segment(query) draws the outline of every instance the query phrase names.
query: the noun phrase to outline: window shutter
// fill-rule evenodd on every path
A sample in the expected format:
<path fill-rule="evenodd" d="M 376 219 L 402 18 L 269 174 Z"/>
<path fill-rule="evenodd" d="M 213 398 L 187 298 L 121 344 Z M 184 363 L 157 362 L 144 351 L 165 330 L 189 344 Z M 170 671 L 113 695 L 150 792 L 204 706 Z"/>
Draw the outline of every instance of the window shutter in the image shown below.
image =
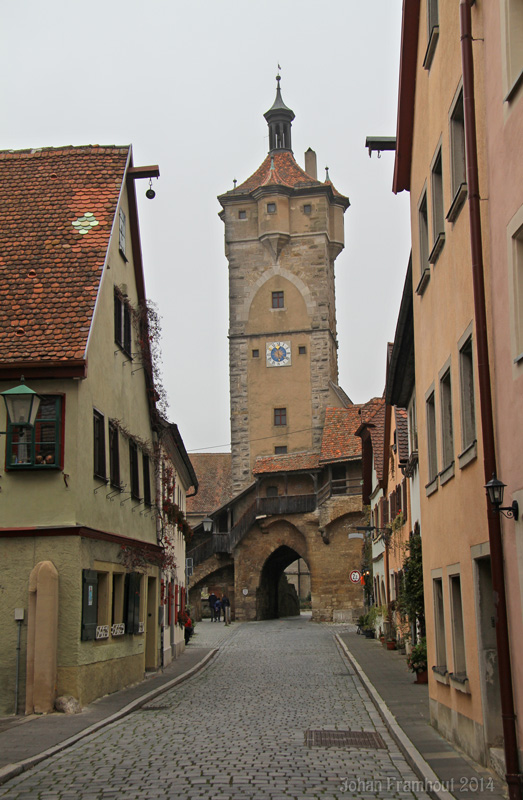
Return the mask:
<path fill-rule="evenodd" d="M 402 504 L 402 509 L 405 519 L 407 515 L 407 481 L 405 477 L 402 482 L 402 497 L 403 495 Z"/>
<path fill-rule="evenodd" d="M 179 588 L 178 584 L 175 584 L 174 597 L 174 623 L 177 624 L 178 620 L 178 600 Z"/>
<path fill-rule="evenodd" d="M 114 322 L 115 338 L 115 342 L 121 346 L 123 345 L 122 317 L 122 302 L 119 296 L 115 292 L 114 297 Z"/>
<path fill-rule="evenodd" d="M 96 636 L 97 618 L 97 601 L 98 575 L 97 571 L 84 569 L 82 572 L 82 610 L 81 641 L 94 640 Z"/>
<path fill-rule="evenodd" d="M 132 349 L 131 340 L 131 313 L 128 305 L 125 302 L 123 305 L 123 324 L 124 328 L 123 335 L 123 348 L 127 354 L 131 354 Z"/>
<path fill-rule="evenodd" d="M 141 577 L 139 573 L 127 573 L 126 578 L 125 589 L 126 599 L 124 619 L 126 628 L 126 633 L 131 634 L 135 634 L 139 633 L 140 597 L 140 579 Z"/>

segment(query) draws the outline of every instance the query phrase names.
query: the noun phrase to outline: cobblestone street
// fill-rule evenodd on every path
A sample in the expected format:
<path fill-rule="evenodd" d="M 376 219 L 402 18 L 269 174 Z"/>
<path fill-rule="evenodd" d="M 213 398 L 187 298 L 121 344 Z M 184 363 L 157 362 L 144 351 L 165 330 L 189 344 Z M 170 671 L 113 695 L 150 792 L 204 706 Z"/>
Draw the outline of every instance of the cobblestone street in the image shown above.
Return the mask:
<path fill-rule="evenodd" d="M 412 773 L 358 682 L 343 659 L 333 638 L 342 626 L 312 624 L 305 617 L 225 626 L 204 621 L 197 626 L 193 646 L 219 646 L 220 652 L 209 667 L 137 711 L 5 784 L 0 790 L 0 798 L 51 800 L 91 800 L 120 797 L 127 800 L 172 798 L 207 799 L 356 797 L 367 798 L 426 798 L 419 779 Z M 332 747 L 306 745 L 306 731 L 350 731 L 378 732 L 387 747 L 352 746 Z"/>

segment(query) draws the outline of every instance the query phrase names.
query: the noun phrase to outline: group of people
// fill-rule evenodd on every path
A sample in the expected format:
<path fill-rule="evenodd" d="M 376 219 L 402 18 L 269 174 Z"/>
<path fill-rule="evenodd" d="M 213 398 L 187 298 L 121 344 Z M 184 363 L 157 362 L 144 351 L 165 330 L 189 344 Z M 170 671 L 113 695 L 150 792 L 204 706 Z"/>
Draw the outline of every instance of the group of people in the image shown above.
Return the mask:
<path fill-rule="evenodd" d="M 215 621 L 220 622 L 223 614 L 224 625 L 229 625 L 231 621 L 230 604 L 229 599 L 225 593 L 223 593 L 220 599 L 213 591 L 209 596 L 208 600 L 209 604 L 211 618 L 211 622 Z"/>

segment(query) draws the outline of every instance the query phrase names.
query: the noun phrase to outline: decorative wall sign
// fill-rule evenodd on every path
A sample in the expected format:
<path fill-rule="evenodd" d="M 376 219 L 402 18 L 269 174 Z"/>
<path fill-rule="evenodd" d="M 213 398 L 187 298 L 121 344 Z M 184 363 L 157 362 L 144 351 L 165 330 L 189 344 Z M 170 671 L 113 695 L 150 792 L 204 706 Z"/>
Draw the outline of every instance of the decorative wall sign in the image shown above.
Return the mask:
<path fill-rule="evenodd" d="M 113 624 L 111 627 L 111 634 L 113 637 L 118 636 L 125 634 L 125 624 L 123 623 L 119 623 L 117 624 Z"/>
<path fill-rule="evenodd" d="M 97 640 L 100 639 L 105 639 L 109 638 L 109 626 L 107 625 L 103 625 L 101 626 L 97 626 L 96 629 L 95 637 Z"/>

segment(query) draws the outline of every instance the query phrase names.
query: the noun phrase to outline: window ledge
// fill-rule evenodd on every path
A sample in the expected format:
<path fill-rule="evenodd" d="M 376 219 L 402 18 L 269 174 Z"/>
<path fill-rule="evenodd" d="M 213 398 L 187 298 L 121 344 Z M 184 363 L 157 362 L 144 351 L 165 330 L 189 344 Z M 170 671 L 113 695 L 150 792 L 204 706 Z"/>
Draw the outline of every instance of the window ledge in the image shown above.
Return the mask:
<path fill-rule="evenodd" d="M 518 92 L 519 88 L 523 85 L 523 70 L 522 70 L 512 85 L 503 101 L 510 103 L 515 97 Z"/>
<path fill-rule="evenodd" d="M 515 358 L 514 359 L 514 364 L 519 364 L 523 363 L 523 353 L 521 353 Z"/>
<path fill-rule="evenodd" d="M 428 258 L 430 264 L 435 265 L 445 244 L 445 232 L 439 232 L 431 252 Z"/>
<path fill-rule="evenodd" d="M 466 694 L 471 694 L 469 681 L 466 673 L 449 673 L 450 686 L 456 690 Z"/>
<path fill-rule="evenodd" d="M 458 456 L 459 468 L 462 469 L 470 463 L 477 458 L 477 440 L 475 440 Z"/>
<path fill-rule="evenodd" d="M 455 472 L 454 465 L 454 460 L 448 466 L 439 473 L 440 485 L 442 486 L 448 482 L 454 476 Z"/>
<path fill-rule="evenodd" d="M 438 490 L 438 477 L 437 475 L 434 479 L 425 486 L 426 492 L 426 496 L 428 497 L 430 496 Z"/>
<path fill-rule="evenodd" d="M 449 674 L 447 670 L 446 666 L 433 666 L 432 669 L 433 675 L 437 682 L 444 685 L 449 685 L 450 681 L 449 680 Z"/>
<path fill-rule="evenodd" d="M 446 217 L 449 222 L 454 223 L 458 217 L 467 197 L 468 191 L 467 182 L 462 182 L 457 190 Z"/>
<path fill-rule="evenodd" d="M 287 311 L 287 309 L 286 307 L 282 307 L 278 308 L 271 307 L 270 310 L 271 312 L 286 311 Z"/>
<path fill-rule="evenodd" d="M 416 288 L 416 294 L 421 295 L 423 294 L 428 283 L 430 279 L 430 267 L 425 267 L 421 276 L 421 278 Z"/>
<path fill-rule="evenodd" d="M 119 252 L 121 256 L 125 263 L 128 263 L 128 259 L 125 254 L 123 250 L 120 248 L 119 247 Z"/>
<path fill-rule="evenodd" d="M 439 38 L 439 25 L 435 25 L 432 29 L 430 35 L 426 51 L 423 62 L 423 69 L 430 70 L 434 55 L 436 50 L 436 46 Z"/>

